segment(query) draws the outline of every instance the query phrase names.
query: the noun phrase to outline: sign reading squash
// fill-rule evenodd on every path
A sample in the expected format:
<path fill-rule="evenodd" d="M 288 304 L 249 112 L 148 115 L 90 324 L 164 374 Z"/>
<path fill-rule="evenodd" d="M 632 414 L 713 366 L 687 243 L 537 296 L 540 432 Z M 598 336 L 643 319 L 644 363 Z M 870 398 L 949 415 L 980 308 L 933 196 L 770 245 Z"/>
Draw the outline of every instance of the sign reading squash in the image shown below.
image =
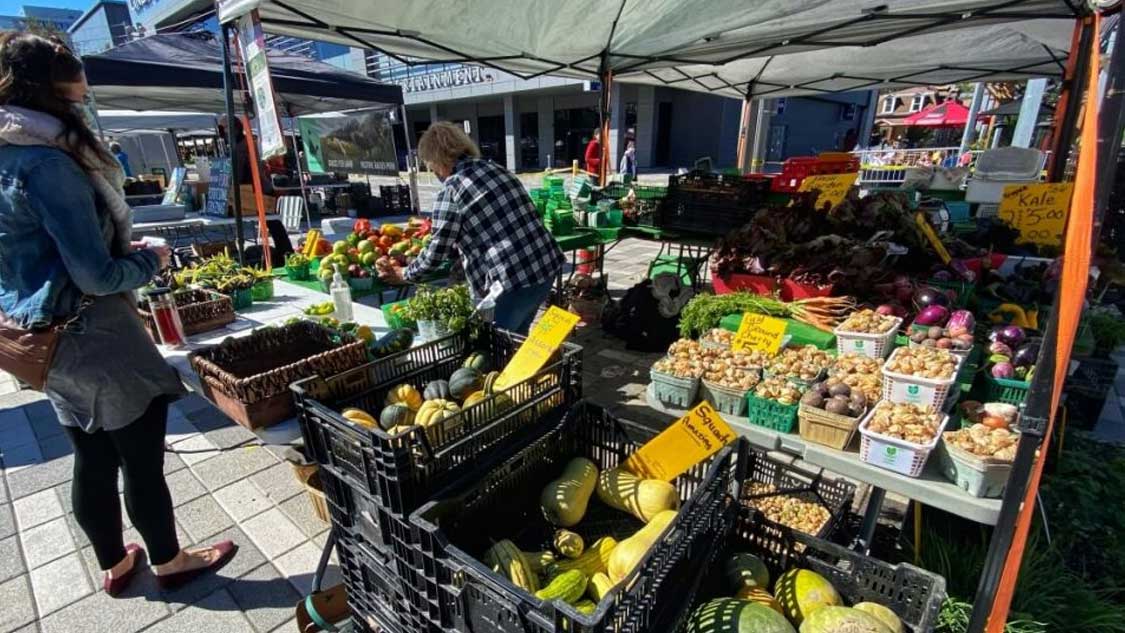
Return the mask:
<path fill-rule="evenodd" d="M 579 316 L 552 305 L 531 329 L 528 337 L 516 352 L 497 379 L 495 389 L 502 390 L 529 378 L 539 372 L 573 329 L 579 320 Z"/>
<path fill-rule="evenodd" d="M 1020 241 L 1043 245 L 1057 246 L 1061 244 L 1071 197 L 1073 183 L 1036 183 L 1034 184 L 1012 185 L 1006 186 L 997 213 L 1000 219 L 1019 231 L 1021 235 Z"/>
<path fill-rule="evenodd" d="M 625 465 L 626 469 L 641 478 L 671 481 L 694 466 L 718 452 L 723 447 L 735 440 L 736 435 L 710 403 L 703 402 L 644 445 L 628 458 Z"/>
<path fill-rule="evenodd" d="M 788 324 L 783 320 L 764 315 L 746 312 L 743 316 L 738 330 L 732 340 L 732 351 L 760 351 L 771 355 L 775 354 L 780 350 Z"/>
<path fill-rule="evenodd" d="M 827 174 L 808 176 L 803 179 L 798 191 L 803 192 L 818 190 L 819 192 L 815 205 L 816 209 L 830 210 L 841 203 L 858 178 L 858 172 L 840 174 Z"/>

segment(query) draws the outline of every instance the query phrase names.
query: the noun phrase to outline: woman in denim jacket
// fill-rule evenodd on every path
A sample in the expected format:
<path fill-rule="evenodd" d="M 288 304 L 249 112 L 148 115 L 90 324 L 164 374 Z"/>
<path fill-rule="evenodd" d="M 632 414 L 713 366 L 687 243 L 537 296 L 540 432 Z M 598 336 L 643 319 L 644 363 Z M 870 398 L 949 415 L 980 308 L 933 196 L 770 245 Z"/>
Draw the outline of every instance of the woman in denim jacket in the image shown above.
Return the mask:
<path fill-rule="evenodd" d="M 236 549 L 229 541 L 198 550 L 182 550 L 177 540 L 172 503 L 163 474 L 164 442 L 168 402 L 184 393 L 176 372 L 163 361 L 137 315 L 132 291 L 147 284 L 170 257 L 168 247 L 148 247 L 130 240 L 132 217 L 120 188 L 125 178 L 116 160 L 102 147 L 84 121 L 80 107 L 88 90 L 80 61 L 62 42 L 25 33 L 10 33 L 0 37 L 0 311 L 27 329 L 71 321 L 61 334 L 44 389 L 74 449 L 73 508 L 76 519 L 89 538 L 104 574 L 104 590 L 114 596 L 126 587 L 146 554 L 137 544 L 123 544 L 121 508 L 117 492 L 118 469 L 123 473 L 125 507 L 144 540 L 159 583 L 169 588 L 228 561 Z"/>

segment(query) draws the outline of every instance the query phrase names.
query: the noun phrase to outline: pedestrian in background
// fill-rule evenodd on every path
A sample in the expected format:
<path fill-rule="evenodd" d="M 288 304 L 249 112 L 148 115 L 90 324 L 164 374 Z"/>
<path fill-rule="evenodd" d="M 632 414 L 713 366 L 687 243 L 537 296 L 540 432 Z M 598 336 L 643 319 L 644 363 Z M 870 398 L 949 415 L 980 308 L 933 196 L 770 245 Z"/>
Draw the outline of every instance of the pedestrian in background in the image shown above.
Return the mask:
<path fill-rule="evenodd" d="M 130 166 L 128 154 L 123 149 L 119 143 L 114 142 L 110 144 L 110 151 L 121 166 L 125 176 L 129 178 L 133 177 L 133 173 Z"/>
<path fill-rule="evenodd" d="M 594 182 L 597 183 L 600 177 L 600 171 L 602 156 L 600 141 L 600 131 L 595 129 L 590 140 L 587 145 L 584 154 L 585 170 L 591 174 Z"/>
<path fill-rule="evenodd" d="M 160 586 L 175 587 L 231 559 L 237 547 L 229 541 L 196 550 L 181 550 L 176 531 L 171 497 L 163 472 L 168 403 L 185 392 L 177 374 L 161 357 L 137 314 L 133 291 L 148 284 L 158 270 L 169 265 L 170 248 L 131 241 L 131 213 L 123 194 L 124 171 L 86 125 L 80 110 L 88 89 L 81 61 L 62 41 L 23 32 L 10 32 L 0 37 L 0 183 L 0 327 L 12 331 L 60 329 L 43 388 L 74 450 L 72 500 L 75 519 L 89 539 L 104 577 L 102 586 L 111 597 L 124 590 L 147 555 L 139 545 L 123 543 L 123 523 L 117 485 L 119 472 L 123 474 L 125 508 L 145 543 Z"/>
<path fill-rule="evenodd" d="M 626 177 L 626 182 L 631 182 L 636 180 L 637 176 L 637 168 L 635 142 L 631 140 L 627 142 L 626 147 L 619 164 L 619 173 Z"/>

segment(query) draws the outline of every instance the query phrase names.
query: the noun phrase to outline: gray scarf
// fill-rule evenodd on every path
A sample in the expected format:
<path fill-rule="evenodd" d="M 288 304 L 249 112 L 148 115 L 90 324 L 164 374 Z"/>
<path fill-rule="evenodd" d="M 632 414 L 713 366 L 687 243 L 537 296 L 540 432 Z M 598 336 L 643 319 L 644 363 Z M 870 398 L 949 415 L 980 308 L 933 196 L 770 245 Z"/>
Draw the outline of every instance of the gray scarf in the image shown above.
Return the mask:
<path fill-rule="evenodd" d="M 125 200 L 123 189 L 125 177 L 121 164 L 112 159 L 106 160 L 86 150 L 81 161 L 76 160 L 80 166 L 91 165 L 96 166 L 85 170 L 97 194 L 105 203 L 110 213 L 114 228 L 114 243 L 110 245 L 114 251 L 124 254 L 130 252 L 130 247 L 133 213 Z M 0 145 L 41 146 L 55 147 L 75 158 L 77 150 L 74 138 L 61 138 L 62 124 L 57 118 L 39 111 L 9 105 L 0 107 Z"/>

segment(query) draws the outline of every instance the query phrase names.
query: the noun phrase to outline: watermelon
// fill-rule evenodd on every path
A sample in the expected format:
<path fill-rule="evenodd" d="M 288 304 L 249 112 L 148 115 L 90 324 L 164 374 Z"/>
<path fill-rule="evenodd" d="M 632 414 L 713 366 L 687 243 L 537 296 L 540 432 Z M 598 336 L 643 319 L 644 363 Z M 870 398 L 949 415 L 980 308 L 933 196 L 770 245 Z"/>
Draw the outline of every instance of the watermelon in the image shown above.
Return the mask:
<path fill-rule="evenodd" d="M 730 592 L 735 593 L 745 587 L 757 587 L 768 590 L 770 577 L 768 569 L 762 560 L 753 554 L 745 553 L 735 553 L 727 561 L 724 567 L 724 574 L 727 580 Z"/>
<path fill-rule="evenodd" d="M 827 579 L 815 572 L 803 569 L 791 569 L 776 580 L 774 594 L 790 621 L 799 626 L 808 615 L 821 607 L 843 605 L 841 597 Z"/>
<path fill-rule="evenodd" d="M 728 598 L 718 598 L 702 605 L 691 614 L 686 633 L 796 633 L 795 629 L 783 616 L 766 606 L 757 603 Z"/>
<path fill-rule="evenodd" d="M 869 602 L 862 602 L 853 605 L 853 609 L 859 610 L 867 613 L 879 620 L 890 629 L 891 633 L 905 633 L 905 628 L 898 616 L 890 609 L 880 604 Z"/>
<path fill-rule="evenodd" d="M 890 629 L 885 626 L 878 618 L 863 611 L 841 606 L 824 606 L 811 612 L 800 626 L 800 633 L 890 633 Z"/>
<path fill-rule="evenodd" d="M 781 614 L 784 615 L 782 608 L 775 598 L 767 591 L 759 587 L 751 587 L 747 586 L 740 589 L 736 596 L 737 599 L 744 600 L 764 605 Z"/>

